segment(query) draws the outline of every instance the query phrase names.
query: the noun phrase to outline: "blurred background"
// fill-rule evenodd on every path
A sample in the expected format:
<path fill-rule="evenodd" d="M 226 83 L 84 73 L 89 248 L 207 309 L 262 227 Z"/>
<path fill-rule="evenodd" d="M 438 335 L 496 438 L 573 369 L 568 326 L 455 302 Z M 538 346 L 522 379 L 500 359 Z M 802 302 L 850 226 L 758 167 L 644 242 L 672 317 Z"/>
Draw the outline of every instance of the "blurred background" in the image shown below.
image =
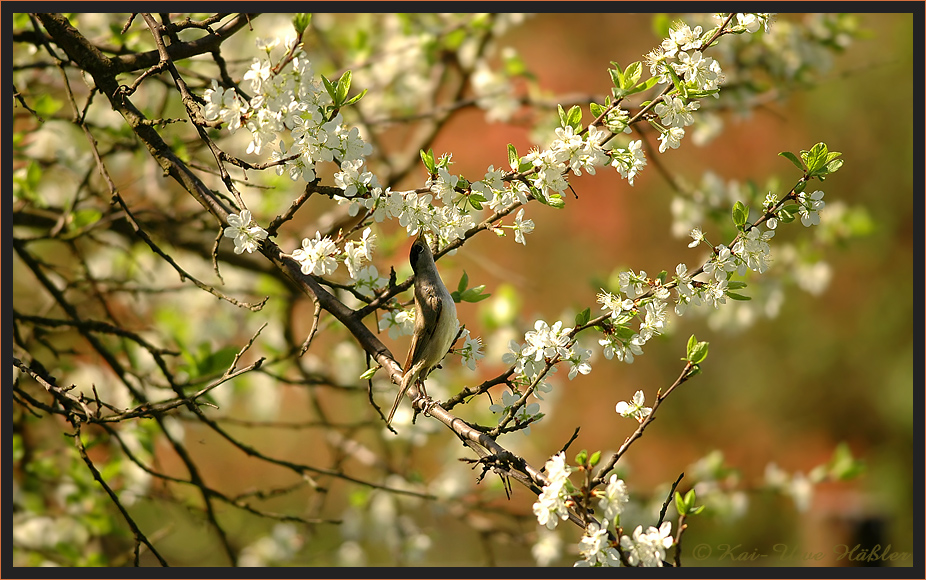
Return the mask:
<path fill-rule="evenodd" d="M 593 341 L 592 373 L 569 382 L 560 370 L 541 408 L 546 415 L 529 433 L 504 436 L 500 442 L 539 467 L 582 427 L 566 455 L 570 461 L 580 449 L 613 453 L 637 425 L 616 415 L 614 405 L 643 389 L 649 403 L 678 377 L 689 335 L 711 343 L 704 371 L 671 395 L 645 434 L 622 459 L 618 471 L 627 482 L 635 507 L 622 518 L 626 530 L 652 523 L 672 484 L 684 471 L 680 491 L 698 479 L 714 482 L 700 489 L 713 514 L 692 518 L 682 541 L 684 566 L 841 566 L 859 563 L 836 556 L 857 546 L 882 546 L 907 557 L 868 563 L 909 567 L 923 542 L 914 503 L 923 489 L 921 457 L 914 457 L 913 431 L 921 431 L 922 373 L 914 373 L 914 199 L 922 200 L 922 183 L 914 168 L 914 84 L 923 67 L 914 68 L 913 19 L 909 14 L 847 14 L 853 33 L 809 86 L 769 98 L 756 108 L 715 109 L 724 131 L 702 148 L 686 137 L 681 148 L 660 154 L 652 130 L 646 136 L 649 164 L 632 187 L 612 170 L 569 178 L 573 188 L 562 211 L 531 203 L 525 213 L 537 226 L 523 247 L 509 237 L 479 236 L 438 264 L 451 290 L 465 270 L 472 286 L 484 284 L 490 300 L 457 306 L 460 319 L 474 335 L 486 337 L 486 356 L 475 374 L 436 373 L 428 383 L 431 394 L 449 393 L 499 374 L 508 339 L 520 340 L 537 318 L 571 326 L 576 313 L 588 307 L 597 314 L 596 294 L 626 268 L 654 275 L 683 261 L 692 269 L 705 258 L 672 216 L 681 192 L 740 191 L 786 193 L 801 175 L 779 152 L 805 150 L 821 141 L 842 154 L 845 166 L 821 184 L 827 206 L 818 229 L 783 223 L 772 242 L 773 271 L 781 280 L 776 300 L 729 304 L 719 315 L 675 317 L 667 334 L 651 341 L 632 365 L 604 359 Z M 395 564 L 386 543 L 420 541 L 420 558 L 399 563 L 429 566 L 536 565 L 530 546 L 537 540 L 531 493 L 515 485 L 509 500 L 495 475 L 475 486 L 476 472 L 457 460 L 467 453 L 453 436 L 421 419 L 416 426 L 404 425 L 397 439 L 367 425 L 346 433 L 373 451 L 369 464 L 356 467 L 358 475 L 389 465 L 383 485 L 416 485 L 450 501 L 386 497 L 365 487 L 327 481 L 325 493 L 306 487 L 262 498 L 262 507 L 281 513 L 318 513 L 343 521 L 308 531 L 229 509 L 221 514 L 236 547 L 259 553 L 263 536 L 295 550 L 281 561 L 295 565 Z M 530 125 L 557 123 L 555 103 L 584 105 L 610 91 L 609 64 L 636 62 L 660 42 L 665 23 L 680 15 L 626 14 L 534 14 L 498 43 L 515 49 L 533 78 L 531 98 L 552 105 L 506 123 L 487 123 L 483 111 L 470 108 L 458 112 L 432 145 L 435 155 L 453 151 L 452 172 L 478 180 L 489 166 L 506 167 L 508 142 L 523 156 L 533 144 Z M 262 393 L 222 407 L 226 417 L 303 424 L 318 418 L 318 404 L 327 408 L 326 422 L 346 425 L 375 419 L 365 396 L 329 389 L 308 397 L 304 388 L 259 378 L 241 380 L 236 393 Z M 163 496 L 198 501 L 188 488 L 155 485 L 132 510 L 174 565 L 225 565 L 215 537 L 195 511 Z M 293 473 L 246 456 L 199 423 L 183 421 L 184 437 L 208 482 L 231 495 L 294 486 Z M 228 430 L 277 458 L 313 464 L 332 462 L 333 432 L 227 424 Z M 794 477 L 829 461 L 838 447 L 865 464 L 864 473 L 850 481 L 822 483 L 800 502 L 764 489 L 770 462 Z M 313 344 L 312 364 L 333 366 L 344 383 L 355 382 L 364 365 L 360 352 L 339 344 L 343 335 L 333 332 Z M 192 332 L 225 332 L 245 341 L 265 319 L 282 314 L 271 304 L 262 314 L 234 313 L 238 326 L 220 314 Z M 402 279 L 409 274 L 405 231 L 388 226 L 381 233 L 380 273 L 394 266 Z M 329 204 L 313 198 L 282 234 L 292 248 Z M 126 168 L 121 184 L 144 200 L 158 168 Z M 801 265 L 775 252 L 777 243 L 808 244 L 825 266 Z M 369 533 L 382 520 L 404 522 L 420 532 L 378 542 Z M 157 467 L 167 473 L 185 473 L 177 456 L 162 442 L 155 447 Z M 289 16 L 263 15 L 249 37 L 262 37 L 288 26 Z M 298 318 L 295 335 L 304 337 L 310 328 L 312 302 L 302 297 L 288 316 Z M 176 313 L 156 316 L 161 329 L 185 324 L 191 306 L 178 299 Z M 271 218 L 298 191 L 291 185 L 276 198 L 265 197 L 264 213 Z M 827 211 L 850 215 L 848 232 L 826 228 Z M 30 285 L 16 278 L 13 291 L 18 308 L 30 301 Z M 409 339 L 383 336 L 383 341 L 402 361 Z M 735 559 L 723 544 L 742 544 L 742 553 L 768 554 L 757 560 Z M 419 166 L 394 189 L 420 187 L 424 176 Z M 556 531 L 565 547 L 578 541 L 578 531 L 561 526 Z M 402 144 L 408 135 L 400 128 L 382 135 L 383 144 Z M 234 78 L 240 78 L 254 49 L 243 45 Z M 491 423 L 491 414 L 462 409 L 461 416 Z M 570 565 L 579 557 L 565 549 L 552 565 Z M 228 267 L 223 271 L 231 287 L 245 280 Z M 804 22 L 806 14 L 783 14 L 779 22 Z M 705 229 L 714 244 L 724 239 L 723 231 Z M 379 404 L 388 406 L 393 392 L 385 387 Z"/>
<path fill-rule="evenodd" d="M 584 424 L 575 448 L 615 449 L 634 427 L 613 415 L 613 404 L 643 388 L 648 395 L 673 383 L 689 334 L 710 342 L 710 356 L 701 376 L 684 385 L 660 409 L 660 416 L 624 459 L 633 490 L 670 482 L 716 448 L 747 486 L 759 484 L 769 461 L 790 472 L 806 472 L 826 461 L 842 441 L 868 466 L 865 474 L 854 481 L 819 485 L 807 512 L 799 514 L 792 501 L 754 493 L 746 516 L 734 521 L 692 521 L 683 541 L 688 548 L 703 543 L 716 547 L 735 536 L 745 550 L 769 553 L 769 558 L 737 563 L 712 557 L 686 559 L 687 565 L 846 565 L 832 558 L 839 544 L 855 545 L 874 530 L 881 545 L 910 554 L 921 544 L 914 540 L 914 498 L 922 488 L 921 458 L 913 456 L 913 425 L 922 408 L 922 373 L 914 381 L 914 275 L 913 267 L 914 217 L 921 215 L 922 179 L 914 171 L 913 102 L 912 17 L 900 14 L 855 14 L 862 35 L 836 56 L 819 85 L 791 94 L 783 103 L 771 102 L 744 116 L 724 113 L 725 132 L 703 149 L 687 143 L 658 157 L 683 181 L 697 184 L 709 170 L 725 181 L 764 183 L 777 175 L 787 190 L 797 175 L 778 152 L 804 150 L 821 141 L 843 154 L 844 168 L 815 188 L 825 190 L 825 200 L 863 208 L 870 218 L 870 232 L 825 250 L 832 276 L 824 291 L 814 294 L 790 285 L 777 318 L 760 317 L 747 329 L 712 330 L 703 318 L 689 316 L 676 320 L 671 335 L 650 344 L 631 366 L 598 358 L 590 376 L 560 383 L 567 392 L 530 443 L 557 449 L 580 423 Z M 537 227 L 526 248 L 534 260 L 494 240 L 480 239 L 500 264 L 486 270 L 480 284 L 491 278 L 519 287 L 525 317 L 533 313 L 549 321 L 591 305 L 605 263 L 653 274 L 695 261 L 684 239 L 670 237 L 669 207 L 674 189 L 651 163 L 631 187 L 614 175 L 572 178 L 579 199 L 569 199 L 563 213 L 540 207 L 529 212 Z M 521 30 L 516 47 L 550 93 L 605 93 L 610 79 L 601 73 L 614 60 L 625 66 L 657 42 L 652 15 L 561 14 L 533 16 Z M 525 142 L 505 131 L 494 147 L 472 136 L 470 154 L 448 144 L 461 164 L 498 165 L 503 144 L 513 141 L 521 152 Z M 802 552 L 825 552 L 820 562 L 775 561 L 777 543 Z M 797 222 L 779 229 L 771 245 L 812 234 Z M 776 18 L 801 22 L 803 15 L 782 14 Z M 460 120 L 458 136 L 476 124 Z M 621 30 L 619 36 L 591 31 Z M 464 264 L 471 277 L 478 266 Z M 561 273 L 550 277 L 551 263 Z"/>

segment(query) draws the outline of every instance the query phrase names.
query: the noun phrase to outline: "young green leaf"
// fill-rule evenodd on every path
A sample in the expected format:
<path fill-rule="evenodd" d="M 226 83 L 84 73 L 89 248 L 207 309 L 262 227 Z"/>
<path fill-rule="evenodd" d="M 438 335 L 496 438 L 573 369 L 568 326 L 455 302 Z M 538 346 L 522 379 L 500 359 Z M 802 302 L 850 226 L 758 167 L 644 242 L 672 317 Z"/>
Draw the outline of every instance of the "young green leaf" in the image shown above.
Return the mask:
<path fill-rule="evenodd" d="M 573 128 L 575 132 L 579 131 L 581 127 L 582 110 L 578 105 L 574 105 L 569 111 L 566 118 L 566 124 L 563 126 L 569 126 Z"/>
<path fill-rule="evenodd" d="M 742 230 L 748 218 L 749 209 L 741 202 L 737 201 L 734 205 L 732 211 L 732 216 L 734 224 L 736 225 L 738 229 Z"/>
<path fill-rule="evenodd" d="M 423 149 L 419 151 L 422 161 L 430 175 L 436 173 L 436 169 L 433 154 L 433 149 L 430 149 L 426 154 Z"/>
<path fill-rule="evenodd" d="M 674 499 L 676 508 L 678 514 L 683 515 L 687 515 L 687 506 L 685 502 L 680 493 L 681 492 L 676 491 L 674 495 Z"/>
<path fill-rule="evenodd" d="M 349 92 L 352 74 L 350 70 L 346 70 L 339 80 L 337 86 L 337 97 L 335 100 L 335 106 L 339 107 L 343 106 Z"/>
<path fill-rule="evenodd" d="M 344 103 L 343 106 L 347 106 L 352 105 L 356 103 L 367 94 L 368 90 L 364 88 L 360 93 L 351 98 Z"/>
<path fill-rule="evenodd" d="M 642 70 L 641 62 L 637 61 L 627 66 L 624 72 L 622 88 L 628 90 L 634 88 L 641 78 Z"/>
<path fill-rule="evenodd" d="M 337 104 L 337 100 L 336 98 L 337 94 L 337 90 L 336 86 L 329 81 L 324 75 L 321 75 L 322 80 L 325 88 L 332 100 Z"/>
<path fill-rule="evenodd" d="M 624 95 L 625 97 L 641 92 L 645 91 L 651 88 L 656 85 L 658 81 L 658 77 L 652 77 L 641 83 L 636 85 L 630 89 L 627 90 Z M 712 94 L 719 91 L 700 91 L 705 94 L 709 93 Z"/>
<path fill-rule="evenodd" d="M 583 449 L 575 457 L 575 463 L 578 465 L 585 465 L 588 458 L 588 454 L 587 450 Z"/>
<path fill-rule="evenodd" d="M 520 162 L 519 157 L 516 149 L 513 144 L 508 143 L 508 156 L 509 166 L 513 169 L 518 169 Z"/>
<path fill-rule="evenodd" d="M 614 69 L 607 69 L 610 74 L 614 88 L 621 89 L 623 85 L 623 74 L 622 70 L 620 66 L 617 62 L 612 61 L 611 63 L 614 67 Z"/>
<path fill-rule="evenodd" d="M 591 313 L 590 308 L 586 308 L 575 316 L 575 322 L 577 327 L 583 326 L 589 322 Z"/>
<path fill-rule="evenodd" d="M 804 167 L 798 159 L 793 153 L 786 151 L 780 153 L 777 155 L 784 157 L 792 162 L 799 170 L 803 171 Z"/>
<path fill-rule="evenodd" d="M 298 13 L 293 16 L 292 22 L 295 30 L 298 36 L 302 35 L 308 27 L 311 21 L 312 13 Z"/>
<path fill-rule="evenodd" d="M 693 334 L 689 340 L 687 351 L 687 360 L 696 366 L 701 363 L 707 358 L 709 343 L 707 342 L 696 342 Z"/>
<path fill-rule="evenodd" d="M 464 270 L 462 275 L 458 284 L 458 288 L 457 288 L 460 293 L 464 292 L 468 286 L 468 275 L 465 270 Z"/>

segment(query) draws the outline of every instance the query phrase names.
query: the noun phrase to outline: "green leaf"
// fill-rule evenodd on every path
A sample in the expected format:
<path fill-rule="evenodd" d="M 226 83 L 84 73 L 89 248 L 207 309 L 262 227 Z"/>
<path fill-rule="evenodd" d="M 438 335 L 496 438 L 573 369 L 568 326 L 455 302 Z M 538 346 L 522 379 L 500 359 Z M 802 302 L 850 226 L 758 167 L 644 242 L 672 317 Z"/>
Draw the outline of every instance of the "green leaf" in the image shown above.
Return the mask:
<path fill-rule="evenodd" d="M 607 69 L 610 74 L 614 88 L 621 89 L 623 85 L 623 74 L 622 70 L 620 66 L 617 62 L 612 61 L 611 63 L 614 67 L 614 69 Z"/>
<path fill-rule="evenodd" d="M 693 364 L 698 365 L 704 361 L 708 355 L 709 343 L 704 341 L 691 343 L 694 339 L 694 334 L 689 340 L 687 352 L 687 360 Z"/>
<path fill-rule="evenodd" d="M 346 70 L 338 81 L 337 90 L 337 97 L 335 100 L 335 106 L 339 107 L 343 106 L 349 92 L 352 74 L 350 70 Z"/>
<path fill-rule="evenodd" d="M 573 128 L 576 133 L 580 130 L 581 126 L 582 110 L 578 105 L 574 105 L 569 111 L 566 115 L 565 123 L 564 127 L 569 126 Z"/>
<path fill-rule="evenodd" d="M 324 75 L 320 75 L 323 81 L 324 86 L 329 95 L 334 102 L 337 103 L 337 99 L 336 98 L 337 94 L 337 90 L 336 86 L 329 81 Z"/>
<path fill-rule="evenodd" d="M 102 218 L 102 213 L 96 209 L 82 209 L 74 212 L 71 216 L 71 220 L 69 224 L 69 230 L 74 231 L 97 222 Z"/>
<path fill-rule="evenodd" d="M 605 107 L 595 102 L 590 102 L 589 107 L 591 114 L 594 118 L 598 118 L 606 109 Z"/>
<path fill-rule="evenodd" d="M 351 98 L 344 103 L 343 106 L 347 106 L 352 105 L 356 103 L 367 94 L 368 90 L 364 88 L 360 93 Z"/>
<path fill-rule="evenodd" d="M 742 230 L 748 217 L 749 210 L 742 202 L 738 201 L 734 204 L 732 211 L 732 216 L 734 224 L 736 225 L 738 229 Z"/>
<path fill-rule="evenodd" d="M 225 371 L 231 364 L 237 354 L 239 349 L 235 347 L 228 346 L 216 351 L 207 353 L 196 360 L 195 368 L 197 372 L 197 376 L 207 376 Z M 200 354 L 202 354 L 204 344 L 200 344 Z M 203 343 L 205 344 L 208 349 L 208 343 Z"/>
<path fill-rule="evenodd" d="M 810 151 L 801 151 L 801 156 L 810 174 L 814 174 L 822 168 L 831 160 L 828 156 L 828 151 L 825 143 L 820 142 L 814 145 Z"/>
<path fill-rule="evenodd" d="M 668 273 L 667 271 L 663 270 L 654 278 L 660 282 L 660 284 L 665 284 L 665 283 Z"/>
<path fill-rule="evenodd" d="M 799 170 L 803 171 L 804 167 L 798 159 L 793 153 L 786 151 L 780 153 L 777 155 L 784 157 L 792 162 Z"/>
<path fill-rule="evenodd" d="M 842 166 L 844 162 L 843 160 L 834 160 L 830 162 L 825 166 L 826 174 L 832 174 L 839 170 Z"/>
<path fill-rule="evenodd" d="M 485 285 L 481 285 L 467 289 L 469 279 L 468 274 L 464 271 L 457 286 L 457 290 L 453 291 L 451 294 L 455 302 L 460 303 L 465 302 L 476 303 L 489 298 L 492 294 L 482 294 L 485 289 Z"/>
<path fill-rule="evenodd" d="M 575 318 L 576 327 L 583 326 L 589 322 L 591 313 L 590 308 L 586 308 L 586 309 L 577 314 Z"/>
<path fill-rule="evenodd" d="M 419 151 L 422 161 L 429 173 L 430 174 L 435 174 L 436 172 L 433 149 L 429 149 L 427 153 L 423 150 Z"/>
<path fill-rule="evenodd" d="M 688 507 L 685 502 L 680 493 L 676 491 L 674 496 L 675 504 L 677 512 L 681 515 L 687 515 Z"/>
<path fill-rule="evenodd" d="M 375 374 L 381 367 L 377 366 L 367 370 L 359 376 L 359 380 L 368 380 L 372 378 Z"/>
<path fill-rule="evenodd" d="M 704 506 L 695 507 L 696 497 L 694 489 L 690 489 L 683 497 L 680 493 L 676 491 L 675 498 L 676 509 L 680 515 L 695 515 L 701 512 Z"/>
<path fill-rule="evenodd" d="M 298 13 L 293 16 L 292 22 L 298 36 L 301 36 L 308 27 L 311 21 L 312 13 Z"/>
<path fill-rule="evenodd" d="M 467 290 L 461 293 L 461 301 L 475 303 L 490 297 L 490 294 L 481 294 L 485 288 L 485 285 L 481 285 Z"/>
<path fill-rule="evenodd" d="M 625 92 L 624 97 L 629 96 L 641 92 L 645 91 L 651 88 L 656 85 L 658 81 L 658 77 L 651 77 L 644 82 L 633 87 Z M 707 93 L 713 93 L 719 91 L 701 91 Z"/>
<path fill-rule="evenodd" d="M 552 194 L 547 201 L 547 205 L 555 209 L 561 209 L 565 207 L 565 201 L 560 195 L 556 194 Z"/>
<path fill-rule="evenodd" d="M 54 115 L 63 105 L 63 102 L 54 98 L 48 93 L 42 93 L 32 104 L 33 110 L 42 118 L 47 119 Z"/>
<path fill-rule="evenodd" d="M 686 493 L 684 498 L 685 502 L 689 509 L 693 506 L 696 500 L 695 491 L 693 488 Z"/>
<path fill-rule="evenodd" d="M 667 66 L 666 70 L 669 74 L 672 80 L 674 86 L 682 98 L 687 101 L 688 97 L 688 91 L 687 86 L 678 76 L 674 70 L 672 66 Z"/>
<path fill-rule="evenodd" d="M 459 281 L 457 289 L 460 293 L 464 292 L 468 286 L 468 275 L 464 269 L 462 276 Z"/>
<path fill-rule="evenodd" d="M 528 78 L 536 78 L 528 69 L 526 64 L 520 55 L 515 53 L 513 54 L 507 54 L 503 55 L 504 72 L 510 77 L 522 76 Z"/>
<path fill-rule="evenodd" d="M 751 297 L 746 296 L 732 292 L 727 291 L 725 294 L 728 297 L 734 300 L 743 301 L 747 301 L 751 300 Z"/>
<path fill-rule="evenodd" d="M 629 90 L 635 87 L 639 81 L 642 75 L 642 67 L 641 62 L 637 61 L 627 66 L 624 72 L 622 88 L 626 90 Z"/>
<path fill-rule="evenodd" d="M 587 450 L 582 449 L 575 457 L 575 461 L 574 462 L 578 465 L 585 465 L 588 458 L 588 454 Z"/>
<path fill-rule="evenodd" d="M 508 146 L 508 157 L 509 165 L 512 169 L 519 168 L 520 163 L 520 159 L 517 153 L 516 147 L 509 143 Z"/>
<path fill-rule="evenodd" d="M 690 89 L 690 87 L 687 91 L 687 95 L 689 99 L 702 99 L 720 93 L 719 89 L 704 90 Z"/>
<path fill-rule="evenodd" d="M 591 468 L 597 465 L 600 461 L 601 457 L 601 451 L 595 451 L 591 456 L 589 460 L 589 464 Z"/>
<path fill-rule="evenodd" d="M 836 480 L 847 480 L 852 479 L 862 474 L 866 468 L 864 462 L 853 457 L 851 450 L 847 443 L 841 442 L 837 446 L 828 464 L 828 472 L 831 477 Z"/>

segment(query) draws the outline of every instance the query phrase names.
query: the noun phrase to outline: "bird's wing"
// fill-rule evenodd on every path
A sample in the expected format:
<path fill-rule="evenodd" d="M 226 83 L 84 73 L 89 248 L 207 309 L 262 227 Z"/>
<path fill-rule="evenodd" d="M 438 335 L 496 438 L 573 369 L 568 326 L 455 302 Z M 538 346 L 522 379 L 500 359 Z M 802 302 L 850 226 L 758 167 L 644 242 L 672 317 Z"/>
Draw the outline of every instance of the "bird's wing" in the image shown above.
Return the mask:
<path fill-rule="evenodd" d="M 437 327 L 437 322 L 440 318 L 442 310 L 442 303 L 438 294 L 432 288 L 421 292 L 421 297 L 416 292 L 416 316 L 414 332 L 403 371 L 408 372 L 412 365 L 412 361 L 420 359 L 421 353 L 430 342 Z"/>

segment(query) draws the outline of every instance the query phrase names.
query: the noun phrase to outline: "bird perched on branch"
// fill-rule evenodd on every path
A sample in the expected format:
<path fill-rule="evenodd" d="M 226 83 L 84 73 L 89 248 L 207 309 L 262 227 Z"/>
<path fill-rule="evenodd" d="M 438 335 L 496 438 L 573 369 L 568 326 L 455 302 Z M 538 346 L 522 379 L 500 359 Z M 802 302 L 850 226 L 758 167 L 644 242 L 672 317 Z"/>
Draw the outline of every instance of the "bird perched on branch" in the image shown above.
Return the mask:
<path fill-rule="evenodd" d="M 421 396 L 427 397 L 423 382 L 431 371 L 437 366 L 448 352 L 457 335 L 458 323 L 454 301 L 439 275 L 430 247 L 422 232 L 411 245 L 409 258 L 414 274 L 415 326 L 410 348 L 403 369 L 404 373 L 399 392 L 387 421 L 387 426 L 391 421 L 401 400 L 411 385 L 420 382 L 420 390 Z"/>

